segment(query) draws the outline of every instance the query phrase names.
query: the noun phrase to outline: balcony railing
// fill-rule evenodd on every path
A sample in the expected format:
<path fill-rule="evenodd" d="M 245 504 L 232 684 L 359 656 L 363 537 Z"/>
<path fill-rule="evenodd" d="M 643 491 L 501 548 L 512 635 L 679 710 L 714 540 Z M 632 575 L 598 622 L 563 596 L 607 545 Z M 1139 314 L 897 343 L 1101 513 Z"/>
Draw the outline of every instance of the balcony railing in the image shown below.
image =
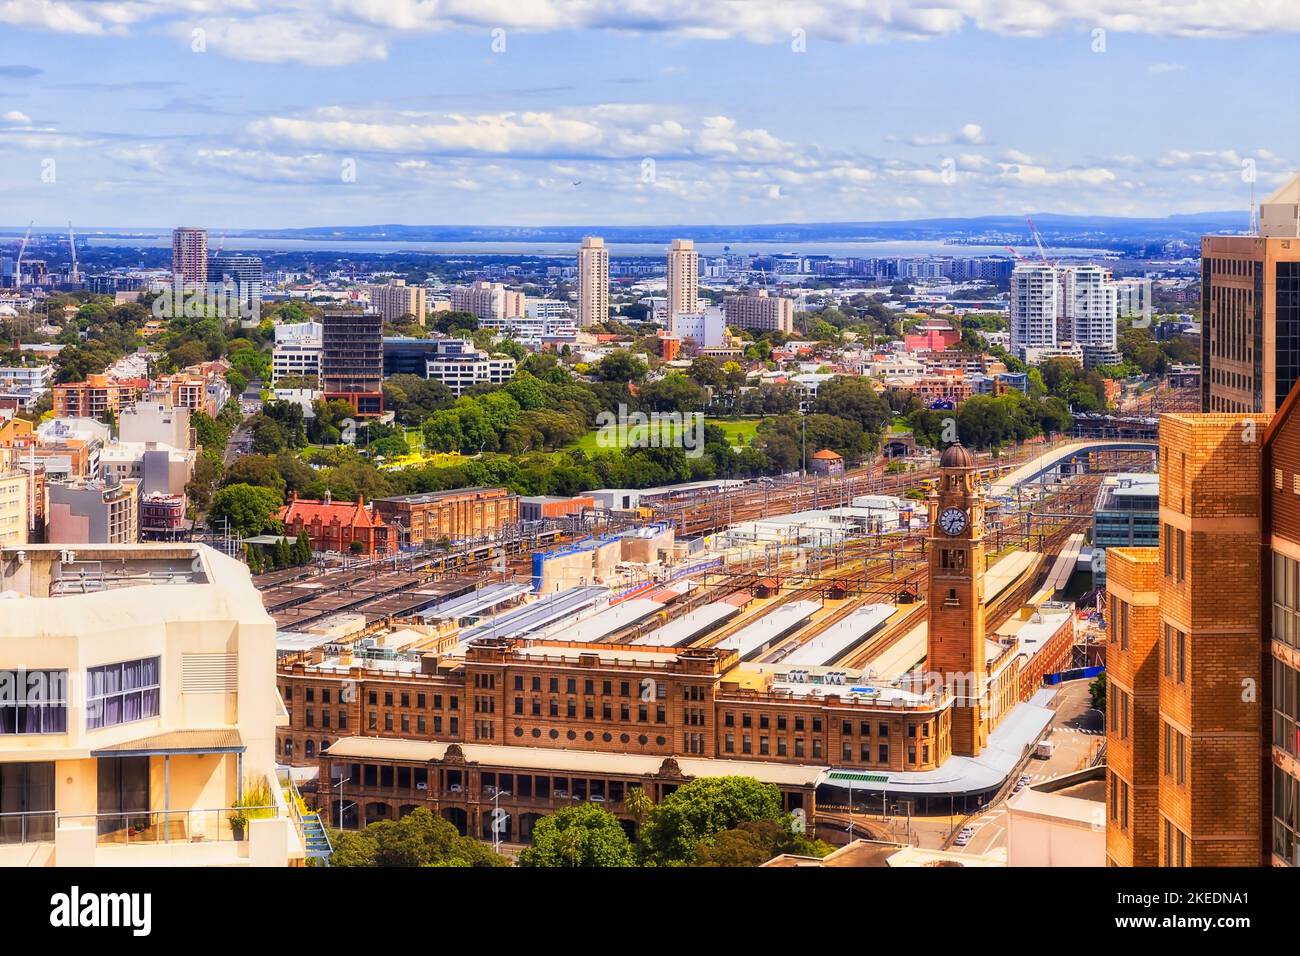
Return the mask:
<path fill-rule="evenodd" d="M 48 842 L 53 842 L 57 815 L 55 811 L 0 812 L 0 845 L 9 845 Z"/>
<path fill-rule="evenodd" d="M 177 810 L 76 815 L 59 815 L 59 825 L 69 822 L 95 826 L 97 833 L 96 843 L 100 846 L 116 846 L 175 843 L 243 842 L 247 839 L 247 825 L 237 828 L 230 822 L 233 816 L 241 816 L 244 820 L 280 816 L 280 809 L 275 806 L 260 807 L 230 807 L 201 810 Z"/>

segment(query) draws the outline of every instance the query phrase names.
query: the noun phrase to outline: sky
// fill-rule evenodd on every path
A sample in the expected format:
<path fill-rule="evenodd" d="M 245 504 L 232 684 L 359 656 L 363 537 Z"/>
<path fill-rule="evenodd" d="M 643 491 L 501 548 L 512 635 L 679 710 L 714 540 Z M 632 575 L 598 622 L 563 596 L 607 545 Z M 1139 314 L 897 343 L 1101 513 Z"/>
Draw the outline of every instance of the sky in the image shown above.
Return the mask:
<path fill-rule="evenodd" d="M 193 225 L 235 229 L 384 223 L 542 225 L 801 222 L 1052 213 L 1155 215 L 1248 208 L 1252 175 L 1260 199 L 1300 168 L 1294 91 L 1300 86 L 1300 2 L 1291 0 L 555 0 L 0 0 L 0 226 L 79 224 L 82 228 Z"/>

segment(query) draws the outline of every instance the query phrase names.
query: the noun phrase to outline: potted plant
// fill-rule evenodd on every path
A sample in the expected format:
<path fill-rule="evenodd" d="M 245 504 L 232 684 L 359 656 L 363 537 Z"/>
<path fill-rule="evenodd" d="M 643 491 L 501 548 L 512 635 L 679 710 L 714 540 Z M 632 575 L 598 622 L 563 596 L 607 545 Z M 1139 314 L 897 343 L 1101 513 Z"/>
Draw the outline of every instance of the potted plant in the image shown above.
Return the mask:
<path fill-rule="evenodd" d="M 238 809 L 228 817 L 234 840 L 241 843 L 245 838 L 246 829 L 248 820 L 247 816 L 242 809 Z"/>

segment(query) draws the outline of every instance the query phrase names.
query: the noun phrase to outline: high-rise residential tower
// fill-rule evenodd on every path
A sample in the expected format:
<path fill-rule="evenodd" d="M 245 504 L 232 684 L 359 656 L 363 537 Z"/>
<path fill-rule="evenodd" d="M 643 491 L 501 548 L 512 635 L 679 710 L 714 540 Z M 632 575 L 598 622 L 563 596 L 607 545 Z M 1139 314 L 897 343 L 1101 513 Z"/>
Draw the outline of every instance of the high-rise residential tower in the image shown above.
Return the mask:
<path fill-rule="evenodd" d="M 1059 302 L 1060 290 L 1056 270 L 1048 263 L 1020 263 L 1012 272 L 1010 287 L 1010 337 L 1011 351 L 1019 357 L 1023 357 L 1026 349 L 1053 348 L 1058 344 L 1058 317 L 1061 311 Z"/>
<path fill-rule="evenodd" d="M 603 239 L 599 237 L 584 237 L 578 253 L 578 295 L 577 312 L 579 329 L 606 321 L 609 315 L 609 257 Z"/>
<path fill-rule="evenodd" d="M 1113 348 L 1117 347 L 1118 290 L 1109 270 L 1096 265 L 1067 266 L 1058 270 L 1060 286 L 1060 306 L 1066 334 L 1075 344 Z"/>
<path fill-rule="evenodd" d="M 205 289 L 208 278 L 207 245 L 207 233 L 205 229 L 193 227 L 178 227 L 173 230 L 172 261 L 173 283 L 187 291 L 199 291 Z"/>
<path fill-rule="evenodd" d="M 667 318 L 670 325 L 674 316 L 679 313 L 698 313 L 698 283 L 699 269 L 698 256 L 692 240 L 674 239 L 667 255 Z"/>

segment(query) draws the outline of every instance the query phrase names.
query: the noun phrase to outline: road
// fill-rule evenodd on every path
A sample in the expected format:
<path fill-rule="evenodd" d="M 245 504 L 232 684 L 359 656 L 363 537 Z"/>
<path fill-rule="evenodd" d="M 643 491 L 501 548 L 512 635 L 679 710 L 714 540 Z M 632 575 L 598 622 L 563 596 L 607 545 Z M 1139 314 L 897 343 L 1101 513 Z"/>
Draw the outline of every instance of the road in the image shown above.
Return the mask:
<path fill-rule="evenodd" d="M 1088 690 L 1089 678 L 1060 684 L 1055 704 L 1057 713 L 1052 721 L 1049 737 L 1056 745 L 1053 755 L 1046 759 L 1030 758 L 1019 772 L 1029 777 L 1030 786 L 1086 767 L 1104 739 L 1105 731 L 1103 715 L 1092 707 Z M 1005 852 L 1007 847 L 1007 811 L 1004 799 L 967 824 L 976 830 L 967 847 L 951 847 L 957 853 L 986 854 L 997 851 Z"/>

